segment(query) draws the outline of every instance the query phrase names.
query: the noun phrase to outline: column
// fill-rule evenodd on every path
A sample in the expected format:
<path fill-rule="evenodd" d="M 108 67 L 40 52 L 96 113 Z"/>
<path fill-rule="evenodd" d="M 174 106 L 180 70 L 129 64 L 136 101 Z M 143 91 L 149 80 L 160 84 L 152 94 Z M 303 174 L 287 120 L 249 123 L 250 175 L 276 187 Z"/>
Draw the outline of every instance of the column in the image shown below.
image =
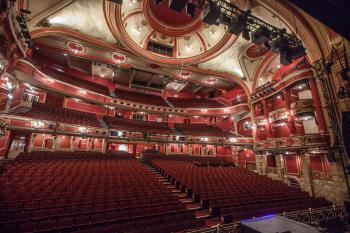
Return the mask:
<path fill-rule="evenodd" d="M 326 123 L 324 118 L 323 109 L 320 99 L 315 78 L 312 78 L 309 82 L 309 84 L 311 91 L 314 107 L 315 107 L 316 117 L 317 122 L 320 132 L 323 133 L 327 131 L 327 128 Z"/>
<path fill-rule="evenodd" d="M 192 144 L 189 144 L 189 153 L 187 154 L 192 155 Z"/>
<path fill-rule="evenodd" d="M 276 156 L 276 165 L 277 175 L 280 179 L 284 180 L 285 178 L 285 167 L 283 154 L 274 155 Z"/>
<path fill-rule="evenodd" d="M 258 173 L 263 175 L 267 175 L 267 156 L 264 154 L 256 154 L 256 161 L 257 169 Z"/>
<path fill-rule="evenodd" d="M 266 134 L 267 138 L 271 138 L 273 137 L 271 127 L 271 123 L 269 121 L 269 107 L 268 107 L 266 99 L 262 100 L 262 101 L 264 113 L 264 116 L 266 124 L 265 123 L 266 129 Z"/>
<path fill-rule="evenodd" d="M 314 196 L 314 189 L 311 171 L 310 162 L 310 156 L 307 154 L 303 154 L 305 155 L 299 155 L 299 156 L 301 160 L 302 167 L 301 169 L 302 173 L 300 179 L 300 185 L 303 190 L 308 192 L 311 196 Z"/>
<path fill-rule="evenodd" d="M 283 92 L 284 99 L 285 103 L 285 108 L 288 115 L 288 125 L 290 132 L 291 136 L 295 135 L 296 130 L 295 125 L 294 118 L 290 113 L 290 95 L 289 91 L 288 91 L 284 89 L 282 92 Z"/>
<path fill-rule="evenodd" d="M 54 151 L 56 151 L 57 145 L 57 136 L 53 136 L 52 147 L 51 149 Z"/>
<path fill-rule="evenodd" d="M 102 146 L 102 153 L 105 154 L 107 150 L 107 143 L 108 139 L 103 139 Z"/>
<path fill-rule="evenodd" d="M 329 185 L 331 190 L 327 192 L 326 198 L 333 202 L 336 205 L 340 205 L 338 206 L 344 205 L 344 200 L 349 198 L 348 197 L 348 193 L 345 178 L 344 172 L 343 170 L 340 156 L 346 157 L 346 155 L 336 152 L 334 155 L 336 159 L 336 162 L 329 163 L 330 165 L 330 170 L 333 182 Z"/>
<path fill-rule="evenodd" d="M 31 152 L 33 150 L 34 146 L 35 137 L 38 135 L 33 133 L 32 132 L 29 145 L 28 150 L 28 152 Z"/>
<path fill-rule="evenodd" d="M 168 155 L 170 152 L 170 148 L 169 144 L 166 144 L 165 147 L 165 155 Z"/>
<path fill-rule="evenodd" d="M 91 147 L 91 142 L 90 138 L 86 139 L 88 140 L 87 143 L 86 151 L 90 151 Z"/>
<path fill-rule="evenodd" d="M 75 136 L 71 136 L 70 145 L 70 151 L 74 151 L 75 138 L 77 138 Z"/>

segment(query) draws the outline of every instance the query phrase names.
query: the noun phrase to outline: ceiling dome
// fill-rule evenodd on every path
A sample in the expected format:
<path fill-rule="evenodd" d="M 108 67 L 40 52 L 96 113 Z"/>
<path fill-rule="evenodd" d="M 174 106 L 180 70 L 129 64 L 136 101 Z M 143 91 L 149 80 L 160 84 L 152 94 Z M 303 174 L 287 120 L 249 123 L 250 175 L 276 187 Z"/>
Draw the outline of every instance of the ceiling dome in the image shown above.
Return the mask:
<path fill-rule="evenodd" d="M 149 5 L 149 8 L 151 12 L 155 17 L 158 20 L 168 26 L 175 27 L 182 27 L 187 26 L 191 24 L 195 21 L 197 21 L 200 16 L 201 11 L 197 8 L 195 12 L 195 17 L 191 17 L 186 14 L 185 8 L 180 12 L 178 12 L 169 8 L 168 5 L 169 0 L 164 0 L 162 4 L 157 4 L 153 1 L 147 1 Z"/>
<path fill-rule="evenodd" d="M 186 14 L 185 8 L 181 13 L 168 8 L 168 0 L 164 0 L 160 5 L 155 4 L 152 0 L 145 0 L 141 1 L 131 0 L 125 0 L 122 5 L 115 5 L 105 0 L 104 9 L 107 23 L 115 37 L 136 54 L 161 63 L 176 64 L 197 64 L 203 62 L 212 58 L 233 44 L 236 39 L 236 37 L 227 32 L 227 27 L 223 25 L 208 25 L 202 22 L 201 17 L 201 10 L 197 9 L 193 18 Z"/>

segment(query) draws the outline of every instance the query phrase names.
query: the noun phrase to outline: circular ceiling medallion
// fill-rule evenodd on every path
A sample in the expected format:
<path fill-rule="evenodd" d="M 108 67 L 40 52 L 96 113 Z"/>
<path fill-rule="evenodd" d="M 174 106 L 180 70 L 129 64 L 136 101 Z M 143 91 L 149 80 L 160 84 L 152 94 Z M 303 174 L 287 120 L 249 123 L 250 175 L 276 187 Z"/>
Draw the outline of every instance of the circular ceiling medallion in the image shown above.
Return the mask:
<path fill-rule="evenodd" d="M 248 57 L 253 58 L 257 58 L 262 56 L 268 53 L 269 51 L 270 50 L 263 45 L 264 44 L 259 45 L 255 45 L 255 44 L 253 45 L 247 49 L 246 53 Z"/>
<path fill-rule="evenodd" d="M 191 76 L 191 72 L 187 71 L 179 71 L 178 75 L 182 78 L 189 78 Z"/>
<path fill-rule="evenodd" d="M 214 77 L 209 77 L 211 78 L 207 78 L 206 81 L 207 84 L 211 84 L 211 85 L 217 82 L 218 80 L 218 79 Z"/>
<path fill-rule="evenodd" d="M 113 53 L 112 52 L 111 57 L 116 63 L 125 63 L 126 61 L 126 56 L 122 54 L 118 53 Z"/>
<path fill-rule="evenodd" d="M 85 51 L 84 45 L 83 47 L 81 44 L 80 44 L 73 42 L 68 42 L 66 45 L 68 48 L 69 49 L 75 53 L 79 53 L 78 52 L 80 53 Z"/>

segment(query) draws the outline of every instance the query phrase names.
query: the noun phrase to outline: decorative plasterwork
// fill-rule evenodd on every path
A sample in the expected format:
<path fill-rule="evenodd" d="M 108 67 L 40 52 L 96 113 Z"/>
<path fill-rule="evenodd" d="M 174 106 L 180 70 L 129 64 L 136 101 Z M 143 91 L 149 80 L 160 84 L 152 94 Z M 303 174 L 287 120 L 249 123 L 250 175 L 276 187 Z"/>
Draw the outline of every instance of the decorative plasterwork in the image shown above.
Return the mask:
<path fill-rule="evenodd" d="M 61 26 L 74 29 L 80 32 L 91 36 L 95 38 L 104 40 L 111 43 L 115 43 L 116 40 L 111 33 L 105 21 L 103 13 L 103 0 L 77 0 L 67 6 L 56 13 L 48 17 L 48 22 L 53 26 Z"/>
<path fill-rule="evenodd" d="M 120 5 L 105 1 L 104 6 L 106 21 L 113 35 L 119 40 L 124 42 L 125 46 L 135 53 L 142 56 L 160 63 L 177 64 L 194 64 L 205 61 L 214 57 L 229 47 L 234 41 L 233 36 L 227 32 L 226 26 L 222 25 L 206 25 L 196 19 L 188 25 L 182 26 L 176 29 L 176 27 L 170 27 L 161 22 L 155 17 L 153 17 L 149 5 L 151 2 L 147 0 L 140 2 L 133 2 L 130 0 Z M 152 42 L 158 45 L 167 47 L 172 51 L 168 54 L 164 54 L 155 50 L 151 51 L 147 50 L 147 45 Z M 187 28 L 191 28 L 190 32 Z"/>

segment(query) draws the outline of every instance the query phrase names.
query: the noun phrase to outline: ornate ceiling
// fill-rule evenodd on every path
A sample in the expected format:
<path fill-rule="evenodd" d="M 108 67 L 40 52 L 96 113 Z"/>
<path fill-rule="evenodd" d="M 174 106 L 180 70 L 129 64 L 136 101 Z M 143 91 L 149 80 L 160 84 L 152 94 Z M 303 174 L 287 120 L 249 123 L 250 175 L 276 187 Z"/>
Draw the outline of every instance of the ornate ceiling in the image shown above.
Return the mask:
<path fill-rule="evenodd" d="M 111 70 L 102 69 L 106 76 L 111 76 L 116 67 L 120 66 L 128 68 L 130 72 L 126 75 L 121 75 L 120 82 L 129 82 L 134 70 L 143 73 L 152 73 L 148 79 L 143 81 L 149 86 L 162 82 L 164 75 L 191 83 L 180 89 L 186 91 L 197 90 L 199 85 L 203 87 L 202 91 L 206 92 L 217 89 L 229 89 L 238 84 L 248 93 L 252 92 L 254 79 L 269 80 L 266 66 L 271 67 L 269 72 L 278 70 L 278 56 L 245 40 L 241 36 L 237 37 L 227 32 L 226 25 L 211 26 L 202 22 L 200 16 L 200 10 L 196 10 L 195 15 L 192 19 L 184 12 L 179 13 L 168 9 L 166 0 L 158 6 L 151 0 L 126 0 L 120 5 L 104 0 L 49 0 L 45 1 L 31 0 L 29 7 L 31 11 L 29 27 L 36 46 L 42 51 L 59 54 L 65 53 L 74 60 L 74 64 L 70 61 L 70 68 L 83 70 L 86 63 L 84 59 L 90 61 L 89 74 L 101 76 L 101 69 L 93 66 L 96 62 L 107 65 Z M 235 4 L 243 10 L 250 9 L 254 15 L 277 27 L 284 28 L 291 32 L 296 30 L 293 23 L 283 10 L 286 4 L 278 2 L 273 6 L 264 0 L 255 1 L 245 0 L 234 0 Z M 17 5 L 18 10 L 27 6 L 25 0 L 18 0 Z M 296 27 L 302 20 L 301 15 L 296 16 Z M 301 36 L 306 36 L 303 27 L 299 27 Z M 267 81 L 255 82 L 255 87 Z M 305 40 L 308 46 L 313 38 Z"/>

